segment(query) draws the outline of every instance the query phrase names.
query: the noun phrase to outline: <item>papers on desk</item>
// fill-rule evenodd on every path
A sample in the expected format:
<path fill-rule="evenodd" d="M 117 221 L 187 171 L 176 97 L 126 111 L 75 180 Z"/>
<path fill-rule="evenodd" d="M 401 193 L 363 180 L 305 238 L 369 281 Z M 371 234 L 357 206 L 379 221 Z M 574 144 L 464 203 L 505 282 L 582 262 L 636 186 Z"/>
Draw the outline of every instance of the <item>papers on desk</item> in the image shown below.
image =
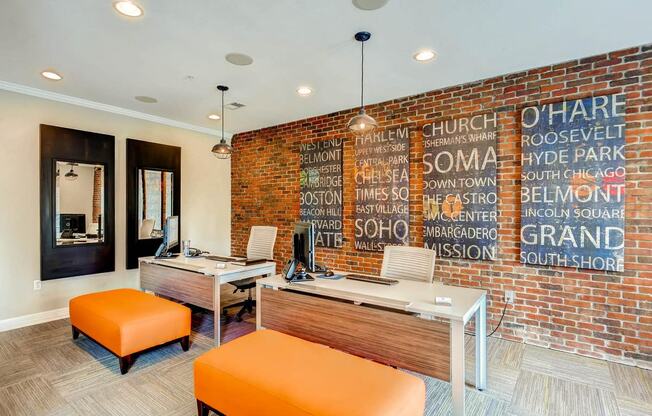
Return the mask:
<path fill-rule="evenodd" d="M 269 260 L 266 259 L 261 257 L 259 258 L 249 258 L 238 260 L 233 261 L 231 262 L 235 265 L 243 266 L 246 266 L 265 263 Z"/>

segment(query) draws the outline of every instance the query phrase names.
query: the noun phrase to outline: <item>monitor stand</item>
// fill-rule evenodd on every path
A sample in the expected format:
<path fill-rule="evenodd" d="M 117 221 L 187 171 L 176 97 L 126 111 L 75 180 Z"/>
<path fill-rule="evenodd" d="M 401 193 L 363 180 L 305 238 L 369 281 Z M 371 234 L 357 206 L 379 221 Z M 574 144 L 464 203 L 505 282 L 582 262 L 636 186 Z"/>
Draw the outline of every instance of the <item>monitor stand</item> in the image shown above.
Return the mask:
<path fill-rule="evenodd" d="M 300 271 L 302 272 L 296 272 L 292 277 L 290 280 L 291 284 L 293 282 L 297 282 L 314 281 L 315 279 L 306 272 L 304 271 Z"/>
<path fill-rule="evenodd" d="M 162 243 L 157 250 L 156 254 L 154 255 L 155 259 L 165 259 L 174 258 L 178 257 L 178 255 L 168 251 L 168 249 L 165 243 Z"/>

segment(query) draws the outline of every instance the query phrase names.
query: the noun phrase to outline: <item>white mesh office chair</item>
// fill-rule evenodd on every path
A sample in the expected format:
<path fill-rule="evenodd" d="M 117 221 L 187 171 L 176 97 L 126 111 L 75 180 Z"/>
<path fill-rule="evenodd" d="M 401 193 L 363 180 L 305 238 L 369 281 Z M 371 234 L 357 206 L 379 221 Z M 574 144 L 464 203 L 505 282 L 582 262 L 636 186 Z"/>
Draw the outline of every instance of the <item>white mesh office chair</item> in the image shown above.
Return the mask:
<path fill-rule="evenodd" d="M 98 227 L 99 227 L 98 223 L 94 222 L 96 223 L 91 223 L 87 226 L 86 233 L 92 235 L 97 235 L 98 233 Z"/>
<path fill-rule="evenodd" d="M 273 260 L 273 254 L 277 231 L 277 227 L 269 226 L 252 226 L 250 232 L 247 248 L 247 259 L 260 258 L 264 258 L 269 260 Z M 255 300 L 253 300 L 251 291 L 256 285 L 256 278 L 248 278 L 229 283 L 236 287 L 233 293 L 240 291 L 243 292 L 248 291 L 248 297 L 246 300 L 230 305 L 223 308 L 223 315 L 228 318 L 228 309 L 235 307 L 242 306 L 236 317 L 236 321 L 241 321 L 243 313 L 247 312 L 251 313 L 255 304 Z"/>
<path fill-rule="evenodd" d="M 385 246 L 381 273 L 381 277 L 423 281 L 432 283 L 434 278 L 435 258 L 435 251 L 426 248 L 403 246 Z"/>
<path fill-rule="evenodd" d="M 147 239 L 151 238 L 151 235 L 155 224 L 155 220 L 150 218 L 147 218 L 142 221 L 141 227 L 139 233 L 139 238 L 142 239 Z"/>
<path fill-rule="evenodd" d="M 252 226 L 250 232 L 247 248 L 247 258 L 264 258 L 269 260 L 273 260 L 273 253 L 277 232 L 277 227 L 269 226 Z"/>

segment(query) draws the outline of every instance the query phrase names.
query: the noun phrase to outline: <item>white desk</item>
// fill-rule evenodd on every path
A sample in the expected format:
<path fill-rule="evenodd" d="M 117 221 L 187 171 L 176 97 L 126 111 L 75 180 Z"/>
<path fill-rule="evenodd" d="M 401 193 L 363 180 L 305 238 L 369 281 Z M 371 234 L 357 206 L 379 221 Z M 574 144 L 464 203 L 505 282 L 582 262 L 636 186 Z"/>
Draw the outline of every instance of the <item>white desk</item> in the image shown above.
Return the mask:
<path fill-rule="evenodd" d="M 257 299 L 261 299 L 261 289 L 266 288 L 277 290 L 289 290 L 351 301 L 358 305 L 368 304 L 415 314 L 419 317 L 427 320 L 444 319 L 450 321 L 450 376 L 453 400 L 453 413 L 457 416 L 464 416 L 465 408 L 464 398 L 465 380 L 464 348 L 465 342 L 464 325 L 475 316 L 476 354 L 476 388 L 482 390 L 486 387 L 487 369 L 486 336 L 486 292 L 483 290 L 443 285 L 439 283 L 432 284 L 414 281 L 402 280 L 396 285 L 388 286 L 346 279 L 332 280 L 318 278 L 314 281 L 295 283 L 288 283 L 280 274 L 272 277 L 257 280 Z M 435 296 L 451 297 L 452 306 L 435 305 Z M 257 328 L 261 328 L 261 314 L 263 309 L 259 303 L 257 310 Z"/>
<path fill-rule="evenodd" d="M 276 263 L 272 261 L 246 266 L 235 265 L 230 263 L 223 263 L 200 257 L 186 258 L 181 255 L 175 258 L 165 259 L 157 259 L 153 257 L 140 258 L 140 262 L 151 267 L 144 267 L 141 263 L 141 288 L 214 311 L 214 339 L 216 346 L 220 345 L 221 326 L 220 319 L 221 304 L 220 295 L 220 285 L 231 282 L 248 278 L 262 276 L 273 276 L 276 272 Z M 225 264 L 225 268 L 217 268 L 218 263 Z"/>

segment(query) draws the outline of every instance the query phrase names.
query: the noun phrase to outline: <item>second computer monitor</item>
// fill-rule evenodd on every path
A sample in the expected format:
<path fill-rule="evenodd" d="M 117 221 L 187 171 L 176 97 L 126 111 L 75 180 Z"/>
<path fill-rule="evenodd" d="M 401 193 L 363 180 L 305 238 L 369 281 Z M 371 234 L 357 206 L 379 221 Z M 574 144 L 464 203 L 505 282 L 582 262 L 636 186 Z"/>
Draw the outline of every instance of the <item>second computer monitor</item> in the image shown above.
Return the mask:
<path fill-rule="evenodd" d="M 306 222 L 300 222 L 295 225 L 293 243 L 294 259 L 303 264 L 307 271 L 315 271 L 315 233 L 314 224 Z"/>
<path fill-rule="evenodd" d="M 171 216 L 167 218 L 165 226 L 165 238 L 166 250 L 169 250 L 174 247 L 178 245 L 179 241 L 179 216 Z"/>
<path fill-rule="evenodd" d="M 174 257 L 174 255 L 168 251 L 178 245 L 179 239 L 179 222 L 178 216 L 167 217 L 164 227 L 164 236 L 163 241 L 160 245 L 155 254 L 155 258 L 168 257 Z"/>

